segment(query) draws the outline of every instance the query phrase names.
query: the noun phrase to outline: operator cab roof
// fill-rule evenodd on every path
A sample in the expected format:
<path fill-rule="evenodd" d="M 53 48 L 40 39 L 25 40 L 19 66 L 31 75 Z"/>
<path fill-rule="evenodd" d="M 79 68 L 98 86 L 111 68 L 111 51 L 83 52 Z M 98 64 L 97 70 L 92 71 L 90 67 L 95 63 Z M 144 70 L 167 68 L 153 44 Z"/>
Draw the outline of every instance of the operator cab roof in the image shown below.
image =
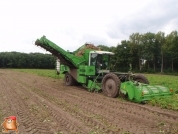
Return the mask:
<path fill-rule="evenodd" d="M 110 55 L 114 55 L 114 53 L 113 52 L 105 51 L 101 51 L 95 50 L 97 51 L 93 50 L 95 51 L 90 51 L 90 53 L 105 54 Z"/>

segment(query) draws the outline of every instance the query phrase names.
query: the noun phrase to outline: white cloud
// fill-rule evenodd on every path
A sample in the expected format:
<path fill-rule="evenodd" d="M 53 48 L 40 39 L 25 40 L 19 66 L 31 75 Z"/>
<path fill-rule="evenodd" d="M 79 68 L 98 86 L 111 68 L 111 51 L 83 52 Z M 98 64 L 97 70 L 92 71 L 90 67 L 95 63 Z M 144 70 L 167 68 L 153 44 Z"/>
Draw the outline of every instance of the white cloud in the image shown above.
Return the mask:
<path fill-rule="evenodd" d="M 126 39 L 134 32 L 143 32 L 146 30 L 151 30 L 155 31 L 155 29 L 168 31 L 175 30 L 177 23 L 178 18 L 175 18 L 176 14 L 172 12 L 177 10 L 177 1 L 175 0 L 168 1 L 154 0 L 134 0 L 136 1 L 128 0 L 92 0 L 88 1 L 84 0 L 64 0 L 66 1 L 58 0 L 32 0 L 28 1 L 20 0 L 12 1 L 14 0 L 0 0 L 0 14 L 1 18 L 0 27 L 0 52 L 5 51 L 34 52 L 46 52 L 31 44 L 37 39 L 44 35 L 49 39 L 61 47 L 65 50 L 73 51 L 82 45 L 86 42 L 91 42 L 97 45 L 100 44 L 111 46 L 115 45 L 122 40 Z"/>

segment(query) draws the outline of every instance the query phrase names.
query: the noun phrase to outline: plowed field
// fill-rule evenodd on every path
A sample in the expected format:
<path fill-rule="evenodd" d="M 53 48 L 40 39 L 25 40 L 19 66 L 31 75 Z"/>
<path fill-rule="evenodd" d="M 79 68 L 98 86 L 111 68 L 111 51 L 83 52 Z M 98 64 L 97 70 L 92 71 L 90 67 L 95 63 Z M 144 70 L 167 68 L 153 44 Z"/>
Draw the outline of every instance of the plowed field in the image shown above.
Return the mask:
<path fill-rule="evenodd" d="M 20 134 L 83 134 L 133 134 L 158 134 L 162 133 L 169 134 L 178 134 L 178 112 L 162 109 L 148 105 L 144 105 L 123 101 L 120 99 L 109 98 L 100 93 L 91 93 L 81 87 L 75 87 L 65 86 L 62 80 L 39 76 L 27 73 L 13 71 L 11 70 L 4 70 L 0 69 L 0 112 L 1 122 L 3 122 L 3 118 L 14 114 L 17 118 L 17 122 L 21 125 L 18 127 Z"/>

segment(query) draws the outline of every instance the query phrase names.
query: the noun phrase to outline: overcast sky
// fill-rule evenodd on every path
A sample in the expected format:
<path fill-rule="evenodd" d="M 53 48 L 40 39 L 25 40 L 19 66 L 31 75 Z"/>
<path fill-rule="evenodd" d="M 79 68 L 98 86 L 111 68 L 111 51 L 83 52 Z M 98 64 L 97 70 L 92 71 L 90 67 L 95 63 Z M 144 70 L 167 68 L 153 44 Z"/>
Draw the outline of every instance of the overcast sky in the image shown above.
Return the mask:
<path fill-rule="evenodd" d="M 62 0 L 0 0 L 0 52 L 9 51 L 26 52 L 24 53 L 35 52 L 40 52 L 45 53 L 45 51 L 33 44 L 36 39 L 44 35 L 49 39 L 65 50 L 75 51 L 75 50 L 86 42 L 91 42 L 96 45 L 102 44 L 109 46 L 116 46 L 122 40 L 129 39 L 130 34 L 138 32 L 141 33 L 152 32 L 157 33 L 159 30 L 168 34 L 174 30 L 178 30 L 178 0 Z"/>

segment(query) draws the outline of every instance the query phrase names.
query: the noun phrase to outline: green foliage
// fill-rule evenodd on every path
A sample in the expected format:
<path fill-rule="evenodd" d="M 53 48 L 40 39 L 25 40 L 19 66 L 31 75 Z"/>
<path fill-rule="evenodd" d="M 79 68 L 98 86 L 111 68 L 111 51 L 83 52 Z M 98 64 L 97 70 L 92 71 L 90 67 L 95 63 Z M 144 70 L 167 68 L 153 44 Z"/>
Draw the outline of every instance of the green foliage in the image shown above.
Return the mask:
<path fill-rule="evenodd" d="M 178 110 L 178 83 L 177 85 L 178 81 L 178 76 L 165 75 L 151 74 L 145 74 L 146 78 L 147 77 L 150 82 L 150 84 L 155 85 L 161 85 L 166 86 L 173 90 L 175 94 L 173 96 L 161 97 L 154 97 L 149 103 L 154 106 L 158 106 L 163 108 L 175 110 Z"/>
<path fill-rule="evenodd" d="M 158 106 L 162 108 L 167 109 L 177 110 L 178 112 L 178 94 L 174 94 L 174 95 L 170 97 L 171 96 L 167 97 L 154 97 L 149 103 L 154 106 Z"/>
<path fill-rule="evenodd" d="M 154 73 L 159 72 L 163 73 L 178 72 L 178 45 L 177 47 L 178 41 L 178 33 L 177 31 L 173 31 L 169 34 L 166 37 L 164 32 L 159 31 L 158 33 L 153 33 L 149 32 L 141 34 L 139 33 L 134 33 L 129 36 L 129 40 L 122 40 L 120 44 L 119 44 L 115 47 L 111 47 L 110 49 L 106 46 L 100 45 L 103 50 L 109 50 L 115 53 L 115 55 L 112 59 L 111 62 L 111 66 L 112 66 L 114 70 L 121 71 L 128 71 L 129 65 L 131 62 L 133 71 L 138 72 L 143 72 Z M 147 62 L 142 62 L 145 61 Z"/>
<path fill-rule="evenodd" d="M 178 76 L 167 75 L 163 75 L 159 74 L 161 75 L 155 74 L 145 74 L 146 78 L 147 77 L 151 84 L 160 85 L 166 86 L 175 90 L 175 91 L 178 90 L 178 83 L 177 85 L 178 81 Z"/>
<path fill-rule="evenodd" d="M 1 52 L 0 55 L 0 68 L 33 68 L 46 69 L 50 69 L 55 68 L 55 64 L 56 58 L 50 54 L 35 53 L 25 54 L 27 53 L 13 52 Z"/>

